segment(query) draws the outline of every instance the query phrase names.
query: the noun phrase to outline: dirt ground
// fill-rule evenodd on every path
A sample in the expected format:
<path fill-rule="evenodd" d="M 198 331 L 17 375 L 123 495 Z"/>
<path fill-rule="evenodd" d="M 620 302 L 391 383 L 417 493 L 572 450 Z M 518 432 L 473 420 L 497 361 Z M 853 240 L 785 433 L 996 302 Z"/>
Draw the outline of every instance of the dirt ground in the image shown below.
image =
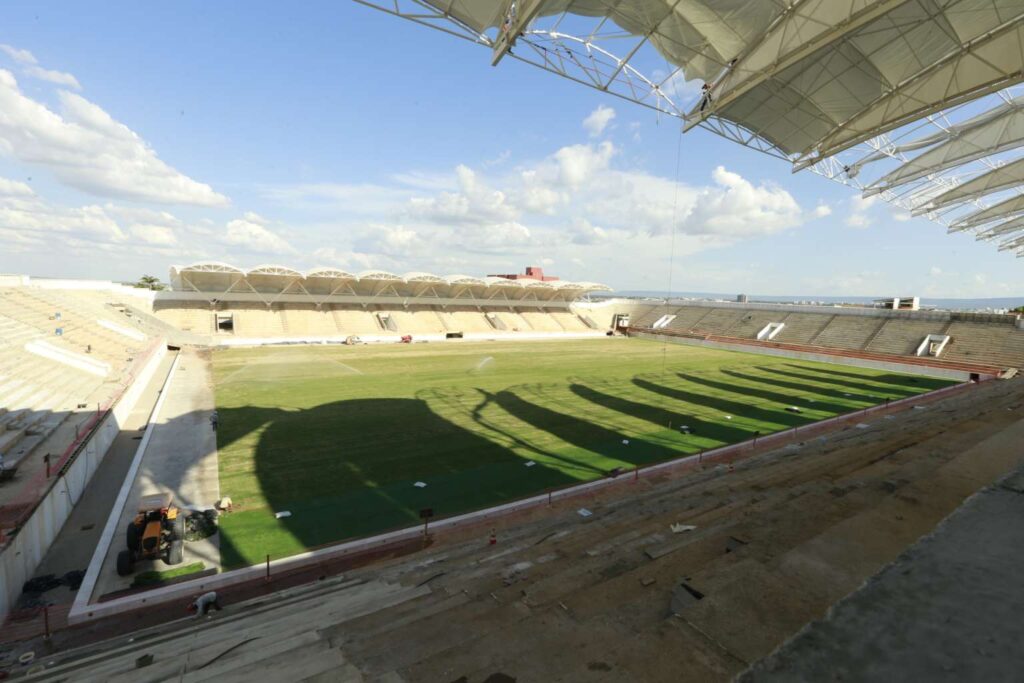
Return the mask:
<path fill-rule="evenodd" d="M 476 528 L 440 537 L 427 549 L 348 570 L 346 580 L 375 582 L 412 591 L 408 599 L 358 616 L 334 609 L 325 619 L 288 628 L 308 630 L 344 663 L 344 678 L 332 678 L 329 671 L 305 680 L 428 681 L 727 681 L 762 658 L 886 566 L 977 491 L 1024 461 L 1019 439 L 1007 437 L 1024 417 L 1024 379 L 985 383 L 935 403 L 851 426 L 727 466 L 644 480 L 591 497 L 517 517 L 496 528 L 497 544 L 488 545 L 489 529 Z M 55 656 L 57 664 L 120 646 L 127 673 L 142 650 L 125 649 L 123 638 Z M 285 612 L 264 611 L 246 616 L 247 605 L 228 593 L 225 614 L 251 626 L 255 620 L 286 619 Z M 171 639 L 178 625 L 168 623 L 156 628 Z M 115 621 L 91 631 L 110 634 Z M 330 600 L 330 592 L 320 591 L 317 605 Z M 75 679 L 89 680 L 84 662 Z M 691 525 L 692 529 L 673 532 L 672 524 Z"/>

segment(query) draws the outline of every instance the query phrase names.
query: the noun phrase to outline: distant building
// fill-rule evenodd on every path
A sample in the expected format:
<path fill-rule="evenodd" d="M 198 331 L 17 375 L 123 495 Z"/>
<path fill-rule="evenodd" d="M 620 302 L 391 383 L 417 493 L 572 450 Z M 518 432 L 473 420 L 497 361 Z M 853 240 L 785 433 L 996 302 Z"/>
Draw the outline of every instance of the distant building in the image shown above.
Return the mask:
<path fill-rule="evenodd" d="M 559 277 L 545 276 L 542 268 L 534 266 L 527 266 L 525 269 L 525 274 L 492 274 L 487 277 L 497 277 L 512 280 L 521 280 L 525 279 L 529 280 L 550 281 L 558 281 Z"/>
<path fill-rule="evenodd" d="M 749 301 L 748 295 L 744 294 L 738 294 L 736 297 L 736 302 L 741 303 L 748 303 Z"/>
<path fill-rule="evenodd" d="M 910 310 L 915 311 L 920 309 L 920 298 L 916 297 L 900 297 L 881 299 L 875 299 L 874 306 L 878 308 L 883 308 L 895 310 Z"/>

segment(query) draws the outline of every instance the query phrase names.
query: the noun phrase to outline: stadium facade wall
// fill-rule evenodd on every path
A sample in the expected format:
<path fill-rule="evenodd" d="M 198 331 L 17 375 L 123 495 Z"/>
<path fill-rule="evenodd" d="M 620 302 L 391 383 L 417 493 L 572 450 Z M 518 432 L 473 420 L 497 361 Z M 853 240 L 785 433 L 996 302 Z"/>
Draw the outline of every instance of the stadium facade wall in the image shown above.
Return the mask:
<path fill-rule="evenodd" d="M 12 610 L 25 582 L 32 576 L 70 515 L 74 506 L 72 502 L 79 500 L 121 429 L 136 406 L 144 390 L 161 364 L 167 352 L 166 345 L 161 340 L 139 374 L 89 436 L 59 479 L 64 485 L 53 485 L 0 554 L 0 621 Z"/>
<path fill-rule="evenodd" d="M 410 335 L 417 341 L 443 341 L 449 333 L 457 332 L 467 339 L 485 340 L 549 338 L 553 336 L 578 338 L 604 335 L 609 328 L 612 317 L 610 303 L 595 309 L 570 301 L 499 300 L 331 296 L 314 304 L 305 296 L 283 295 L 271 303 L 262 302 L 256 295 L 230 294 L 227 299 L 209 300 L 194 293 L 158 292 L 153 301 L 152 314 L 160 321 L 183 331 L 201 336 L 212 346 L 247 345 L 257 343 L 320 343 L 341 342 L 351 335 L 367 342 L 397 341 L 401 336 Z M 218 329 L 218 322 L 231 318 L 231 331 Z M 581 315 L 587 315 L 596 327 L 584 320 Z"/>

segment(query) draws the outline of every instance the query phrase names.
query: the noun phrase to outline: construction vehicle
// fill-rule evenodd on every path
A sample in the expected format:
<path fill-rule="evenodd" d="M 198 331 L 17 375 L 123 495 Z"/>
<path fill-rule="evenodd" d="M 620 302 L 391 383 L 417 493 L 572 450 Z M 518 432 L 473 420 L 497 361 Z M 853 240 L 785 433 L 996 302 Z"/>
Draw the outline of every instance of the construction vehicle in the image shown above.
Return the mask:
<path fill-rule="evenodd" d="M 180 509 L 172 504 L 172 496 L 169 492 L 144 496 L 140 499 L 136 515 L 126 528 L 126 550 L 122 550 L 117 557 L 117 573 L 122 576 L 131 575 L 136 561 L 162 559 L 167 565 L 177 565 L 183 561 L 183 549 L 185 526 L 185 516 Z"/>

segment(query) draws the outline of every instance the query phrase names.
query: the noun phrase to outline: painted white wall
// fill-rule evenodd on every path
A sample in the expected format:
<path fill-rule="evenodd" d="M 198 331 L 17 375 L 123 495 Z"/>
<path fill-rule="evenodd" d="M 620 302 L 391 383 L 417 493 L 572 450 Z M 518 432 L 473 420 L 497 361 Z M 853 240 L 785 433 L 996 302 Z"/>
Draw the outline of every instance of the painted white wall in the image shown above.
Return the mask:
<path fill-rule="evenodd" d="M 74 501 L 78 501 L 120 430 L 135 407 L 142 393 L 167 353 L 165 341 L 159 340 L 158 346 L 134 381 L 120 397 L 111 411 L 99 424 L 63 477 L 56 481 L 33 513 L 7 546 L 0 553 L 0 619 L 6 616 L 18 599 L 23 585 L 33 574 L 71 513 Z"/>

